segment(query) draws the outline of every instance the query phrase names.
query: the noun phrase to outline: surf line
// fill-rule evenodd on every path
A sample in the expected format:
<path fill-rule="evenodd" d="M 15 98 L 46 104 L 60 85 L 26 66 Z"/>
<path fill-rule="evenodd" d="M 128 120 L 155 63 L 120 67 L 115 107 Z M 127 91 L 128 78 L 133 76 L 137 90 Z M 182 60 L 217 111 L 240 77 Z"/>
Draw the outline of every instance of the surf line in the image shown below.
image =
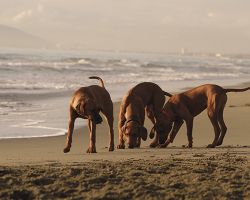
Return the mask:
<path fill-rule="evenodd" d="M 40 120 L 38 121 L 30 119 L 25 120 L 30 122 L 28 122 L 24 123 L 15 125 L 11 125 L 11 127 L 32 128 L 42 129 L 53 130 L 60 131 L 60 135 L 64 135 L 67 131 L 66 129 L 51 127 L 43 126 L 37 124 L 43 123 L 45 122 L 44 120 Z M 59 135 L 59 133 L 55 134 L 52 135 Z"/>

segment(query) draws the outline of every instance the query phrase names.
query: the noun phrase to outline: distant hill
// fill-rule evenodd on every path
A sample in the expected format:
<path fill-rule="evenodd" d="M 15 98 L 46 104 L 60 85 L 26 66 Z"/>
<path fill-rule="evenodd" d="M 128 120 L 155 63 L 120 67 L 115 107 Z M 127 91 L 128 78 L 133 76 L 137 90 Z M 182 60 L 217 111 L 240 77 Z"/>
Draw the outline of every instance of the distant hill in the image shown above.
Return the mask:
<path fill-rule="evenodd" d="M 3 25 L 0 25 L 0 47 L 17 48 L 49 48 L 53 46 L 51 43 L 43 39 L 15 28 Z"/>

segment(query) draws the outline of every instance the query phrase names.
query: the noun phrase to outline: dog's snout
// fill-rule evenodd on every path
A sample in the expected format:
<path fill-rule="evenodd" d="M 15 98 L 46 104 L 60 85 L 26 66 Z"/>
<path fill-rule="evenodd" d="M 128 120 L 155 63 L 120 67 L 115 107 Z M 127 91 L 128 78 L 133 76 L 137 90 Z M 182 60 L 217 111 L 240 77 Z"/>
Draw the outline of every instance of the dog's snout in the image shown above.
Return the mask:
<path fill-rule="evenodd" d="M 100 119 L 95 120 L 96 124 L 101 124 L 102 122 L 102 118 L 98 118 Z"/>
<path fill-rule="evenodd" d="M 94 123 L 99 124 L 103 122 L 101 121 L 103 121 L 101 116 L 97 113 L 93 113 L 93 119 L 92 119 Z"/>
<path fill-rule="evenodd" d="M 95 118 L 96 124 L 98 124 L 102 123 L 103 120 L 102 119 L 100 115 L 97 115 L 96 120 Z"/>

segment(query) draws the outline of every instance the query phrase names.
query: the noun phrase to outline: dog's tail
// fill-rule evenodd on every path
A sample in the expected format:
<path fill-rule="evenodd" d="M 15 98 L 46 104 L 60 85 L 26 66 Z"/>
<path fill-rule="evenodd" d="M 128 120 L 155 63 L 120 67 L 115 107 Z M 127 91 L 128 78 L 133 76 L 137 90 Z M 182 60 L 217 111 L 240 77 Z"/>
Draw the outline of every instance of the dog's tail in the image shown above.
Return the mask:
<path fill-rule="evenodd" d="M 91 79 L 96 79 L 100 81 L 101 85 L 101 87 L 105 88 L 103 80 L 99 77 L 97 76 L 92 76 L 88 78 Z"/>
<path fill-rule="evenodd" d="M 248 88 L 236 89 L 225 89 L 223 90 L 227 93 L 228 92 L 243 92 L 249 90 L 250 90 L 250 87 L 246 87 Z"/>
<path fill-rule="evenodd" d="M 165 96 L 172 97 L 172 94 L 169 93 L 162 90 Z"/>

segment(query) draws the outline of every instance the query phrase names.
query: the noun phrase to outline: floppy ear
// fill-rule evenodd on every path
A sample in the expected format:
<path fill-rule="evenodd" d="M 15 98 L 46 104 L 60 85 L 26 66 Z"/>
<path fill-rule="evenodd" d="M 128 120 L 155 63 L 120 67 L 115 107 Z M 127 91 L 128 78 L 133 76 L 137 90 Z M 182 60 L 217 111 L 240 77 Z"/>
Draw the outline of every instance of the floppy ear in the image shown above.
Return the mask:
<path fill-rule="evenodd" d="M 155 135 L 155 126 L 153 126 L 150 132 L 149 137 L 151 139 L 153 139 Z"/>
<path fill-rule="evenodd" d="M 121 129 L 122 133 L 124 133 L 126 129 L 126 125 L 127 124 L 123 125 Z"/>
<path fill-rule="evenodd" d="M 76 108 L 77 113 L 80 113 L 80 109 L 81 103 L 80 103 L 76 106 L 75 110 Z"/>
<path fill-rule="evenodd" d="M 140 134 L 141 138 L 145 141 L 147 140 L 147 134 L 148 136 L 147 129 L 146 128 L 142 126 L 140 129 Z"/>

